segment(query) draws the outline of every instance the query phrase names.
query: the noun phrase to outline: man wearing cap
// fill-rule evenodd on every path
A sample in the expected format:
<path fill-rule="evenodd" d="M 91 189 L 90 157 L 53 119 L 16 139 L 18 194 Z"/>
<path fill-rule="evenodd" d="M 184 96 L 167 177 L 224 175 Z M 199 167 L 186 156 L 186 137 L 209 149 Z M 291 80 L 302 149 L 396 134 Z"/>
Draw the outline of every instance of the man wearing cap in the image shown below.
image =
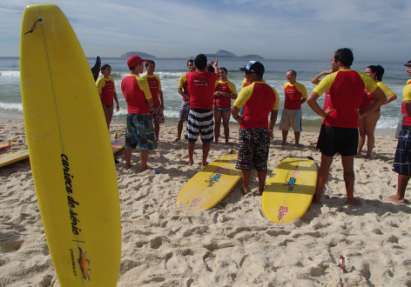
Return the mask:
<path fill-rule="evenodd" d="M 215 85 L 217 78 L 217 74 L 213 73 L 207 71 L 207 57 L 203 54 L 199 54 L 194 58 L 194 63 L 196 70 L 187 73 L 187 84 L 189 96 L 189 103 L 190 109 L 188 117 L 187 130 L 189 164 L 192 165 L 194 163 L 193 158 L 195 143 L 199 135 L 201 136 L 203 156 L 202 159 L 202 164 L 207 166 L 207 161 L 210 145 L 213 139 L 213 129 L 214 125 L 213 118 L 213 106 Z M 219 69 L 214 66 L 215 71 Z"/>
<path fill-rule="evenodd" d="M 149 86 L 146 78 L 138 76 L 143 72 L 144 66 L 144 60 L 137 55 L 134 55 L 129 57 L 127 63 L 130 73 L 123 78 L 121 84 L 121 89 L 127 105 L 128 111 L 127 120 L 126 143 L 126 149 L 124 154 L 124 158 L 126 163 L 126 168 L 130 168 L 131 151 L 136 148 L 140 150 L 141 162 L 140 172 L 149 168 L 147 163 L 149 151 L 154 150 L 157 146 L 153 125 L 152 111 L 153 105 L 153 101 Z"/>
<path fill-rule="evenodd" d="M 257 61 L 250 61 L 243 69 L 249 82 L 247 86 L 243 87 L 234 103 L 231 111 L 234 119 L 240 124 L 239 141 L 240 146 L 236 168 L 242 170 L 242 181 L 243 194 L 250 192 L 249 183 L 251 169 L 255 168 L 257 170 L 259 182 L 259 194 L 263 193 L 267 171 L 267 165 L 270 141 L 277 117 L 279 102 L 278 95 L 274 88 L 263 82 L 264 68 L 263 64 Z M 240 108 L 243 108 L 242 114 L 240 115 Z"/>
<path fill-rule="evenodd" d="M 338 153 L 341 155 L 347 196 L 347 204 L 353 204 L 357 202 L 354 199 L 354 157 L 357 153 L 358 141 L 358 132 L 359 118 L 366 116 L 376 110 L 384 103 L 385 99 L 384 93 L 379 89 L 376 82 L 367 75 L 350 69 L 354 59 L 352 51 L 347 48 L 343 48 L 336 51 L 332 60 L 332 66 L 336 66 L 338 70 L 325 76 L 314 89 L 307 102 L 314 112 L 321 116 L 324 120 L 318 140 L 317 147 L 321 152 L 321 162 L 318 175 L 317 187 L 316 192 L 314 197 L 314 201 L 319 202 L 328 178 L 329 171 L 334 155 Z M 360 114 L 359 110 L 364 94 L 364 89 L 373 95 L 376 101 Z M 322 108 L 318 105 L 317 100 L 324 93 L 329 93 L 329 98 L 326 106 Z"/>
<path fill-rule="evenodd" d="M 403 95 L 401 108 L 401 112 L 403 116 L 402 121 L 402 126 L 399 134 L 397 148 L 396 148 L 394 164 L 393 165 L 393 169 L 398 175 L 397 189 L 397 193 L 387 198 L 387 200 L 397 204 L 405 202 L 405 193 L 408 182 L 411 176 L 411 60 L 405 64 L 406 70 L 410 78 L 407 82 L 403 89 Z"/>

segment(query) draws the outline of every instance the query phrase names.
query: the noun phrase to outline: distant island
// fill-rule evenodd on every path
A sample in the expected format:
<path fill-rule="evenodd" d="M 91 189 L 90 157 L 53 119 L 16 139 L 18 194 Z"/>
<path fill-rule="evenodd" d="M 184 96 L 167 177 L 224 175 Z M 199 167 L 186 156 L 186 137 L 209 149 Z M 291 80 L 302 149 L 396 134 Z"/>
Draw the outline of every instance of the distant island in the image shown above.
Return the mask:
<path fill-rule="evenodd" d="M 264 57 L 255 54 L 251 54 L 239 56 L 232 52 L 227 50 L 220 49 L 215 53 L 208 53 L 206 54 L 209 59 L 220 58 L 238 59 L 249 60 L 264 60 Z M 122 58 L 127 58 L 132 55 L 136 54 L 145 59 L 158 59 L 155 55 L 151 55 L 151 54 L 139 51 L 132 51 L 124 53 L 121 57 Z"/>
<path fill-rule="evenodd" d="M 136 54 L 145 59 L 156 59 L 156 56 L 143 52 L 139 51 L 129 51 L 131 52 L 127 52 L 121 55 L 121 58 L 127 58 L 131 56 Z"/>

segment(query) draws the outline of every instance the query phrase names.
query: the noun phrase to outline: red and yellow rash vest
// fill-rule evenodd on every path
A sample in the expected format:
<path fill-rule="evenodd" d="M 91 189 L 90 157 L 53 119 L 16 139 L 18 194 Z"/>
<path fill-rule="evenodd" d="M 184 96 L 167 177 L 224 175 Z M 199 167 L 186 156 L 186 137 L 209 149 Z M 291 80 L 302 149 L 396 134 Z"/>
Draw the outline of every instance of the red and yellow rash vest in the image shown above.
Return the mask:
<path fill-rule="evenodd" d="M 187 84 L 189 96 L 189 102 L 190 108 L 195 109 L 205 109 L 210 110 L 213 108 L 213 104 L 215 84 L 217 79 L 217 75 L 213 73 L 207 72 L 201 72 L 195 71 L 193 72 L 189 72 L 186 74 L 187 80 Z"/>
<path fill-rule="evenodd" d="M 148 83 L 146 77 L 139 77 L 132 74 L 127 74 L 122 80 L 121 85 L 121 89 L 126 102 L 128 107 L 128 114 L 146 114 L 150 112 L 149 106 L 147 101 L 153 98 L 152 97 Z"/>
<path fill-rule="evenodd" d="M 183 74 L 180 78 L 179 80 L 178 89 L 181 89 L 183 92 L 183 101 L 187 103 L 189 101 L 189 97 L 187 83 L 187 79 L 186 74 Z"/>
<path fill-rule="evenodd" d="M 113 106 L 113 101 L 115 93 L 115 87 L 114 80 L 110 77 L 101 77 L 97 80 L 96 84 L 98 91 L 99 94 L 103 105 L 109 107 Z"/>
<path fill-rule="evenodd" d="M 401 107 L 401 112 L 403 116 L 403 121 L 402 125 L 405 126 L 411 126 L 411 116 L 408 115 L 406 109 L 406 104 L 411 103 L 411 79 L 409 79 L 403 89 L 403 95 Z"/>
<path fill-rule="evenodd" d="M 230 94 L 230 97 L 228 96 L 215 95 L 214 98 L 214 107 L 219 108 L 230 108 L 231 106 L 231 96 L 234 95 L 236 96 L 237 94 L 236 88 L 234 84 L 230 81 L 228 81 L 218 80 L 216 83 L 215 92 L 222 92 Z"/>
<path fill-rule="evenodd" d="M 283 85 L 284 91 L 285 100 L 284 107 L 286 109 L 293 110 L 297 110 L 301 109 L 301 103 L 302 99 L 307 99 L 307 91 L 304 85 L 300 83 L 296 82 L 295 84 L 288 82 Z"/>
<path fill-rule="evenodd" d="M 267 84 L 263 81 L 258 81 L 250 84 L 242 89 L 239 94 L 233 105 L 238 109 L 243 108 L 243 119 L 239 126 L 242 128 L 268 128 L 268 118 L 269 114 L 273 111 L 277 111 L 279 106 L 279 99 L 278 94 L 275 89 Z"/>
<path fill-rule="evenodd" d="M 330 111 L 324 122 L 326 126 L 346 128 L 358 128 L 359 109 L 364 97 L 364 90 L 373 93 L 377 88 L 376 82 L 366 74 L 357 72 L 349 69 L 343 69 L 328 75 L 314 88 L 313 92 L 319 95 L 329 92 L 329 99 L 328 104 L 331 106 L 326 106 L 325 109 Z"/>
<path fill-rule="evenodd" d="M 153 107 L 155 108 L 159 108 L 161 104 L 161 83 L 160 78 L 156 75 L 145 75 L 142 77 L 146 78 L 150 89 L 151 94 L 153 98 Z"/>
<path fill-rule="evenodd" d="M 250 80 L 249 82 L 245 77 L 242 82 L 241 87 L 243 88 L 251 84 Z"/>
<path fill-rule="evenodd" d="M 367 108 L 373 103 L 374 99 L 373 94 L 368 92 L 369 91 L 365 91 L 365 93 L 363 101 L 360 107 L 360 111 L 364 111 Z M 382 81 L 378 81 L 380 82 L 377 82 L 377 86 L 382 90 L 385 96 L 386 100 L 388 100 L 396 96 L 394 92 L 386 85 Z"/>

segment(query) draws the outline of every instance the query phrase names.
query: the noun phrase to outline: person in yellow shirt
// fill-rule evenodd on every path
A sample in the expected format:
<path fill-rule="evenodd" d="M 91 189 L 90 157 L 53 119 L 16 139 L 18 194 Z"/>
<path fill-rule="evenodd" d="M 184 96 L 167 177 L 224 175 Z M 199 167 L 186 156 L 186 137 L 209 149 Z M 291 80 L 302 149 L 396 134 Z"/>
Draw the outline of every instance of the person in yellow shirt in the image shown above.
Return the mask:
<path fill-rule="evenodd" d="M 408 183 L 411 176 L 411 60 L 405 64 L 406 70 L 410 78 L 407 82 L 403 89 L 403 95 L 401 108 L 401 112 L 403 116 L 401 129 L 398 140 L 393 167 L 394 172 L 398 173 L 397 193 L 388 197 L 387 200 L 394 203 L 399 204 L 405 202 L 405 194 Z"/>
<path fill-rule="evenodd" d="M 101 71 L 102 77 L 99 78 L 96 83 L 98 91 L 102 104 L 105 115 L 107 126 L 109 129 L 111 123 L 113 112 L 113 99 L 116 104 L 116 110 L 119 111 L 119 104 L 115 89 L 115 84 L 113 79 L 111 76 L 111 65 L 106 64 L 101 67 Z"/>
<path fill-rule="evenodd" d="M 378 121 L 380 117 L 380 109 L 377 109 L 376 111 L 360 119 L 359 125 L 360 138 L 358 150 L 358 154 L 360 155 L 362 151 L 364 145 L 367 140 L 367 153 L 366 157 L 371 159 L 372 155 L 372 151 L 375 146 L 375 129 Z M 379 65 L 370 65 L 365 69 L 365 73 L 367 74 L 377 82 L 377 86 L 384 92 L 386 99 L 384 104 L 387 104 L 393 101 L 397 98 L 396 94 L 387 86 L 386 86 L 382 80 L 384 72 L 384 68 Z M 367 108 L 371 104 L 373 103 L 374 99 L 371 94 L 366 92 L 363 103 L 360 108 L 360 112 Z"/>

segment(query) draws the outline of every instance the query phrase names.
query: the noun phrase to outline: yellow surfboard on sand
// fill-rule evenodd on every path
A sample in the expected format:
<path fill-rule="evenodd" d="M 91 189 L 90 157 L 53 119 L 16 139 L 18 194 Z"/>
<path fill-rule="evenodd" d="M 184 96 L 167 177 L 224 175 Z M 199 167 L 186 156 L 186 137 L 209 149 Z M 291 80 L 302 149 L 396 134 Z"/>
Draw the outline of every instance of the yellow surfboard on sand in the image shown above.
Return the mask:
<path fill-rule="evenodd" d="M 308 158 L 294 158 L 290 157 L 282 160 L 274 171 L 274 175 L 267 179 L 265 188 L 262 197 L 262 209 L 264 216 L 272 222 L 281 224 L 290 223 L 298 219 L 304 215 L 310 206 L 315 192 L 317 177 L 317 167 L 314 161 Z"/>
<path fill-rule="evenodd" d="M 0 168 L 25 160 L 29 158 L 29 153 L 27 149 L 23 149 L 23 150 L 16 151 L 4 153 L 0 154 Z"/>
<path fill-rule="evenodd" d="M 119 275 L 121 235 L 120 230 L 120 210 L 113 154 L 109 135 L 97 90 L 84 53 L 68 21 L 59 8 L 53 5 L 30 5 L 25 9 L 22 22 L 20 60 L 22 98 L 26 135 L 37 198 L 50 252 L 61 286 L 75 287 L 80 286 L 115 286 Z"/>
<path fill-rule="evenodd" d="M 241 173 L 235 169 L 235 164 L 237 157 L 237 153 L 230 153 L 221 156 L 214 161 L 210 163 L 192 177 L 181 189 L 177 197 L 177 206 L 181 208 L 186 208 L 192 211 L 199 211 L 212 208 L 225 198 L 237 184 L 241 178 Z"/>

